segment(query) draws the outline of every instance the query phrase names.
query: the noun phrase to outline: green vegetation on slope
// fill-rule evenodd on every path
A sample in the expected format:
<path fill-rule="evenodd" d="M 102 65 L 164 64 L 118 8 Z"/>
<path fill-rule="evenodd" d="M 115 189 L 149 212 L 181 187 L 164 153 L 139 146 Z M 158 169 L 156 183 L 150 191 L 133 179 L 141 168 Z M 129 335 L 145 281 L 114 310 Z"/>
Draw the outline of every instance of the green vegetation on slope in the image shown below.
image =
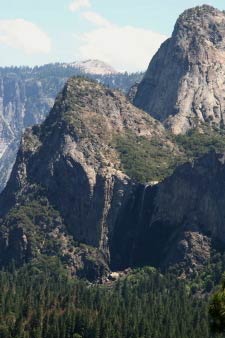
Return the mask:
<path fill-rule="evenodd" d="M 212 251 L 210 259 L 208 261 L 201 270 L 197 271 L 197 270 L 193 271 L 189 276 L 187 280 L 187 286 L 190 290 L 192 294 L 200 295 L 199 294 L 204 295 L 211 292 L 218 286 L 221 281 L 222 276 L 225 270 L 225 254 L 217 251 Z M 182 266 L 174 266 L 169 269 L 170 273 L 177 276 L 181 276 L 183 272 Z"/>
<path fill-rule="evenodd" d="M 57 226 L 61 226 L 61 219 L 59 213 L 49 205 L 47 199 L 43 199 L 41 200 L 33 200 L 17 208 L 13 208 L 7 215 L 4 221 L 4 225 L 7 230 L 17 227 L 23 229 L 28 236 L 31 243 L 32 255 L 36 255 L 36 250 L 37 253 L 45 240 L 45 248 L 46 246 L 50 252 L 53 246 L 56 247 L 56 240 L 50 237 L 51 233 Z"/>
<path fill-rule="evenodd" d="M 223 338 L 224 337 L 225 331 L 225 275 L 224 275 L 220 289 L 217 290 L 213 295 L 210 304 L 209 309 L 210 321 L 210 325 L 211 331 L 215 334 L 222 334 Z"/>
<path fill-rule="evenodd" d="M 194 159 L 212 150 L 219 152 L 225 151 L 225 131 L 221 130 L 219 131 L 210 129 L 206 125 L 202 133 L 196 129 L 191 131 L 185 135 L 171 136 L 168 135 L 168 141 L 173 142 L 177 150 L 173 152 L 162 140 L 154 138 L 152 140 L 148 140 L 144 137 L 138 137 L 135 135 L 130 133 L 125 135 L 116 137 L 113 144 L 116 150 L 118 151 L 122 167 L 128 176 L 142 183 L 153 181 L 160 181 L 171 174 L 177 165 Z"/>
<path fill-rule="evenodd" d="M 200 156 L 205 153 L 209 152 L 210 150 L 214 150 L 218 152 L 222 152 L 225 151 L 225 130 L 213 130 L 209 128 L 205 127 L 201 133 L 196 129 L 192 130 L 185 135 L 179 135 L 173 138 L 175 141 L 185 155 L 186 159 L 193 159 Z"/>
<path fill-rule="evenodd" d="M 11 237 L 19 244 L 15 245 L 7 245 L 1 249 L 0 266 L 7 266 L 14 260 L 15 264 L 19 266 L 43 254 L 51 256 L 57 254 L 61 259 L 65 259 L 62 250 L 62 246 L 65 245 L 72 249 L 76 248 L 77 244 L 73 239 L 72 236 L 67 235 L 65 227 L 58 211 L 57 211 L 51 206 L 46 198 L 38 196 L 40 192 L 35 196 L 27 194 L 27 202 L 17 207 L 12 208 L 2 222 L 1 226 L 0 237 L 3 242 L 6 237 L 9 242 Z"/>
<path fill-rule="evenodd" d="M 41 262 L 34 262 L 25 266 L 18 271 L 0 272 L 0 338 L 116 338 L 204 338 L 209 337 L 208 326 L 207 301 L 191 297 L 183 281 L 179 281 L 171 275 L 162 276 L 153 269 L 147 268 L 135 271 L 127 277 L 113 285 L 107 286 L 94 286 L 81 281 L 73 280 L 66 276 L 66 272 L 57 259 L 51 258 L 43 258 Z"/>
<path fill-rule="evenodd" d="M 159 181 L 168 176 L 172 173 L 179 159 L 173 155 L 172 151 L 163 142 L 156 138 L 149 140 L 144 137 L 138 137 L 135 135 L 130 133 L 123 136 L 117 136 L 114 140 L 114 144 L 115 148 L 119 154 L 123 170 L 125 171 L 127 175 L 133 178 L 139 182 L 144 183 L 151 181 Z"/>

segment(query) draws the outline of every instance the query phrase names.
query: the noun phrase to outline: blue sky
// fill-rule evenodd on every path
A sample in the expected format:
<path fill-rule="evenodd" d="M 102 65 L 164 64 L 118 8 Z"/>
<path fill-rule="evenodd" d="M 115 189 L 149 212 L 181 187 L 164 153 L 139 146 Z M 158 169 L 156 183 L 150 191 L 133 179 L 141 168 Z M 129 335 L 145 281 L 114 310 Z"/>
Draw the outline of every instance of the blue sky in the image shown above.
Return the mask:
<path fill-rule="evenodd" d="M 212 0 L 207 2 L 186 0 L 137 0 L 58 0 L 0 0 L 1 11 L 0 16 L 0 66 L 11 65 L 30 65 L 43 64 L 51 62 L 70 62 L 82 59 L 97 58 L 107 62 L 119 70 L 137 71 L 145 69 L 153 55 L 164 40 L 171 35 L 176 19 L 185 9 L 206 3 L 225 11 L 225 0 Z"/>

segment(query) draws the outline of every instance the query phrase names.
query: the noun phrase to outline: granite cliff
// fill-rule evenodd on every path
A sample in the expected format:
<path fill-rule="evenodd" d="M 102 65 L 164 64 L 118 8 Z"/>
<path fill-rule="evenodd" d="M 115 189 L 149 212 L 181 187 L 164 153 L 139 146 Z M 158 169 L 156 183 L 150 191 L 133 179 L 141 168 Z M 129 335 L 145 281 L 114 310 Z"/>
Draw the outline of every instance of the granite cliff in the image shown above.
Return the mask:
<path fill-rule="evenodd" d="M 143 185 L 136 191 L 136 195 L 131 197 L 126 207 L 117 220 L 114 235 L 112 249 L 112 259 L 115 269 L 120 269 L 124 266 L 131 266 L 150 265 L 166 269 L 177 265 L 177 272 L 188 276 L 194 271 L 201 269 L 209 260 L 214 251 L 225 252 L 225 239 L 224 206 L 225 201 L 224 188 L 225 167 L 224 154 L 217 154 L 213 151 L 190 163 L 186 163 L 177 167 L 173 174 L 160 183 L 153 186 Z"/>
<path fill-rule="evenodd" d="M 141 74 L 130 74 L 109 73 L 109 67 L 103 63 L 89 60 L 83 68 L 80 63 L 64 64 L 51 64 L 39 67 L 30 68 L 28 67 L 15 68 L 17 67 L 0 68 L 0 192 L 5 186 L 10 174 L 17 155 L 20 139 L 25 128 L 42 122 L 45 118 L 52 107 L 56 96 L 63 87 L 67 79 L 76 75 L 81 75 L 92 78 L 112 88 L 119 88 L 126 93 L 131 85 L 141 78 Z M 93 73 L 87 73 L 88 70 Z M 95 67 L 92 70 L 91 66 Z"/>
<path fill-rule="evenodd" d="M 175 134 L 186 133 L 189 129 L 194 128 L 202 123 L 207 123 L 213 126 L 224 127 L 225 113 L 225 84 L 224 80 L 225 74 L 225 13 L 207 5 L 203 5 L 185 11 L 178 19 L 171 38 L 165 41 L 151 61 L 143 80 L 139 85 L 134 102 L 136 106 L 146 111 L 161 122 Z"/>

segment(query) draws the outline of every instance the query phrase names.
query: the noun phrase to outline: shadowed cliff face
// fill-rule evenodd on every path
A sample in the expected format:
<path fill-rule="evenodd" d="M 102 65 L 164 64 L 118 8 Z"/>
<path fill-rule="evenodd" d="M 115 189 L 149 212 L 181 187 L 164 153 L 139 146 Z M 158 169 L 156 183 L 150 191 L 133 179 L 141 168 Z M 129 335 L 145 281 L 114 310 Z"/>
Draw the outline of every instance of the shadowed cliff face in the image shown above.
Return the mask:
<path fill-rule="evenodd" d="M 121 270 L 128 267 L 150 265 L 155 266 L 159 266 L 160 262 L 160 242 L 164 242 L 162 238 L 160 238 L 160 233 L 156 238 L 156 233 L 152 232 L 150 228 L 150 223 L 152 214 L 154 207 L 154 200 L 158 186 L 138 185 L 132 192 L 124 207 L 120 212 L 116 222 L 114 232 L 110 243 L 111 257 L 111 266 L 113 270 Z"/>
<path fill-rule="evenodd" d="M 136 106 L 146 111 L 156 118 L 161 121 L 176 134 L 183 133 L 201 123 L 205 122 L 219 126 L 224 126 L 225 112 L 225 106 L 224 95 L 225 87 L 224 83 L 225 69 L 225 13 L 206 5 L 185 11 L 179 18 L 175 26 L 172 37 L 163 44 L 152 60 L 142 82 L 140 83 L 134 102 Z"/>
<path fill-rule="evenodd" d="M 212 249 L 225 251 L 225 167 L 224 156 L 212 152 L 191 163 L 185 164 L 177 168 L 172 176 L 155 186 L 139 186 L 127 203 L 126 207 L 121 213 L 117 221 L 112 242 L 112 254 L 113 268 L 119 269 L 130 266 L 151 265 L 165 269 L 178 263 L 187 274 L 202 267 L 210 257 Z"/>
<path fill-rule="evenodd" d="M 176 227 L 176 231 L 172 235 L 167 245 L 165 258 L 163 264 L 165 265 L 176 262 L 183 259 L 192 265 L 199 264 L 209 257 L 211 245 L 220 248 L 224 251 L 225 247 L 225 212 L 224 208 L 225 202 L 224 186 L 225 178 L 225 174 L 224 155 L 222 155 L 212 152 L 189 164 L 186 164 L 177 168 L 172 176 L 159 185 L 157 195 L 155 199 L 155 207 L 151 221 L 151 226 L 158 223 L 171 227 Z"/>

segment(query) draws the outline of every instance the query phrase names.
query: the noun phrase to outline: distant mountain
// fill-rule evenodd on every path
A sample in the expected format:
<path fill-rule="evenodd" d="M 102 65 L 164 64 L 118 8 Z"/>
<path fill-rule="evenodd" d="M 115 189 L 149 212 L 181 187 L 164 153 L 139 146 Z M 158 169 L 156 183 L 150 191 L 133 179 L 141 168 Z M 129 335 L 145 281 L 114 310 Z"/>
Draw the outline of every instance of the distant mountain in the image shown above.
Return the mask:
<path fill-rule="evenodd" d="M 71 63 L 68 65 L 77 68 L 86 73 L 90 74 L 101 75 L 105 75 L 118 74 L 118 72 L 112 67 L 106 63 L 102 61 L 98 60 L 88 60 L 84 61 Z"/>
<path fill-rule="evenodd" d="M 156 118 L 161 121 L 176 134 L 188 132 L 188 130 L 204 123 L 224 129 L 225 121 L 225 36 L 225 13 L 207 5 L 203 5 L 185 11 L 179 18 L 175 26 L 172 37 L 163 43 L 159 50 L 153 58 L 143 79 L 138 88 L 134 102 L 137 107 L 143 109 Z"/>
<path fill-rule="evenodd" d="M 130 74 L 126 73 L 116 73 L 104 75 L 91 74 L 87 74 L 82 67 L 76 66 L 76 63 L 72 64 L 51 64 L 35 68 L 23 67 L 19 68 L 13 67 L 0 68 L 0 191 L 3 189 L 9 177 L 13 164 L 15 160 L 18 147 L 23 130 L 27 127 L 42 122 L 45 118 L 52 107 L 57 94 L 63 87 L 67 79 L 73 76 L 82 76 L 89 77 L 97 81 L 102 83 L 111 88 L 116 88 L 126 93 L 133 84 L 140 81 L 142 77 L 141 73 Z M 99 61 L 89 61 L 86 70 L 93 65 L 99 66 L 103 72 L 105 66 L 109 71 L 110 67 Z M 94 67 L 91 71 L 94 72 Z"/>

